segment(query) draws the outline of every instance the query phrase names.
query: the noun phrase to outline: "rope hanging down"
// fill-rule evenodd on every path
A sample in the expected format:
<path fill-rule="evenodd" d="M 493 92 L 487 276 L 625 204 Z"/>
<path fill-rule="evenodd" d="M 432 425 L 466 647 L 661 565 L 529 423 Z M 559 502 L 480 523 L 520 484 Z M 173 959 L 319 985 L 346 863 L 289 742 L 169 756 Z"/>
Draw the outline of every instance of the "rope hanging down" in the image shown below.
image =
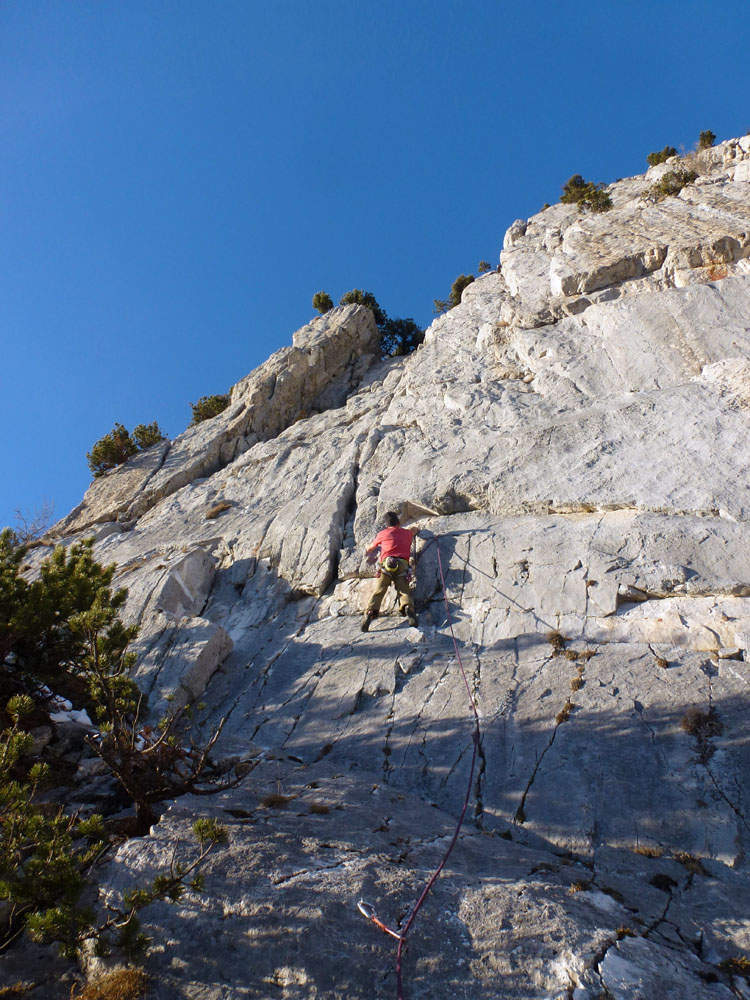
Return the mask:
<path fill-rule="evenodd" d="M 471 706 L 474 718 L 474 730 L 472 735 L 473 751 L 468 784 L 463 807 L 453 836 L 445 854 L 424 888 L 401 931 L 395 931 L 379 920 L 373 907 L 361 899 L 357 905 L 361 913 L 385 932 L 398 940 L 396 959 L 396 967 L 398 1000 L 403 1000 L 402 963 L 404 949 L 410 929 L 427 896 L 448 860 L 457 841 L 465 816 L 470 801 L 477 755 L 481 737 L 478 711 L 461 658 L 453 627 L 439 547 L 436 536 L 437 559 L 447 617 L 456 657 Z"/>

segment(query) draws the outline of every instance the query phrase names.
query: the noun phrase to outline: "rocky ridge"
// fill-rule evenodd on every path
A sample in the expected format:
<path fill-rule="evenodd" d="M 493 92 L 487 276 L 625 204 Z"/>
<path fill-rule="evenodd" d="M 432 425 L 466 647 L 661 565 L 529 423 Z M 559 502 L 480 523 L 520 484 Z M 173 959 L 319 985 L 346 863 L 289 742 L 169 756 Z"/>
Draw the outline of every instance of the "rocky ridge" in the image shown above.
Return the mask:
<path fill-rule="evenodd" d="M 179 799 L 146 837 L 129 841 L 109 864 L 104 903 L 167 860 L 196 815 L 217 815 L 229 828 L 230 842 L 210 860 L 205 894 L 143 912 L 153 941 L 145 963 L 164 998 L 395 997 L 394 943 L 358 914 L 356 900 L 367 897 L 390 924 L 402 923 L 449 841 L 466 792 L 472 747 L 471 713 L 450 640 L 436 555 L 443 563 L 454 627 L 480 715 L 483 739 L 466 826 L 411 935 L 405 958 L 405 995 L 410 998 L 711 998 L 750 997 L 745 979 L 727 974 L 721 961 L 750 952 L 749 884 L 750 493 L 750 136 L 697 154 L 699 178 L 656 204 L 647 195 L 672 162 L 609 186 L 614 209 L 597 216 L 560 203 L 508 229 L 498 269 L 465 289 L 461 305 L 433 322 L 422 345 L 410 358 L 378 360 L 373 316 L 356 305 L 325 314 L 234 388 L 227 411 L 95 481 L 80 506 L 55 528 L 63 542 L 94 534 L 97 559 L 118 564 L 118 584 L 129 588 L 127 616 L 139 624 L 137 679 L 156 714 L 172 702 L 202 699 L 204 730 L 229 717 L 216 752 L 253 762 L 244 784 L 213 799 Z M 422 527 L 417 547 L 419 630 L 385 615 L 363 636 L 358 620 L 371 586 L 361 552 L 391 507 Z"/>

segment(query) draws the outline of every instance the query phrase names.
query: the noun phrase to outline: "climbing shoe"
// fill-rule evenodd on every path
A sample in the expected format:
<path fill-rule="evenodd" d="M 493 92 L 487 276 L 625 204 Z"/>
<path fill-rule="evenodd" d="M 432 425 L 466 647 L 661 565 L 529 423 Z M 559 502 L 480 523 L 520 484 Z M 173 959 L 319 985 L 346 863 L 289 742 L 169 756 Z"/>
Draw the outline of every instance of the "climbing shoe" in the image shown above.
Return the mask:
<path fill-rule="evenodd" d="M 406 613 L 410 626 L 415 627 L 417 626 L 417 619 L 416 614 L 413 608 L 407 608 Z"/>
<path fill-rule="evenodd" d="M 373 619 L 377 616 L 377 612 L 373 611 L 367 611 L 364 616 L 361 623 L 361 632 L 367 632 Z"/>

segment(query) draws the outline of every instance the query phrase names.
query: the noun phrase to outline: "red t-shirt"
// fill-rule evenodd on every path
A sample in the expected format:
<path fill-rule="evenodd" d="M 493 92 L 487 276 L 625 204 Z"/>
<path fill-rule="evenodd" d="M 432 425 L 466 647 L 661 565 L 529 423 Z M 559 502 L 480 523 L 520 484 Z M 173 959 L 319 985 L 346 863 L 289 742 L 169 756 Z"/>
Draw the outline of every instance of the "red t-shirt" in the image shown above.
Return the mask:
<path fill-rule="evenodd" d="M 372 545 L 368 547 L 368 551 L 374 551 L 379 544 L 381 550 L 380 555 L 381 560 L 387 557 L 392 556 L 406 560 L 410 558 L 412 539 L 412 532 L 399 526 L 394 526 L 381 530 L 376 536 Z"/>

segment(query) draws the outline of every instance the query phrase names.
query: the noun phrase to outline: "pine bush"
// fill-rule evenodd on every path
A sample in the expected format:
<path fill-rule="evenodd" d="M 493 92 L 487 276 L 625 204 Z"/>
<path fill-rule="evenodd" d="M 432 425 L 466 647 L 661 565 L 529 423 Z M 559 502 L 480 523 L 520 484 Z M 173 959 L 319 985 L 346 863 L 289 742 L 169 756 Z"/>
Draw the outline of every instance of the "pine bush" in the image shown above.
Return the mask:
<path fill-rule="evenodd" d="M 384 355 L 395 356 L 404 356 L 414 351 L 424 340 L 424 332 L 413 319 L 393 319 L 387 318 L 381 329 L 381 348 Z"/>
<path fill-rule="evenodd" d="M 603 212 L 609 210 L 612 206 L 611 196 L 605 191 L 606 186 L 602 183 L 597 184 L 584 180 L 580 174 L 571 176 L 564 186 L 560 201 L 567 204 L 576 204 L 581 208 L 596 212 Z"/>
<path fill-rule="evenodd" d="M 97 441 L 87 455 L 88 466 L 96 479 L 124 462 L 138 451 L 137 445 L 130 435 L 129 431 L 120 423 L 116 423 L 112 431 Z"/>
<path fill-rule="evenodd" d="M 116 566 L 104 567 L 93 559 L 91 539 L 58 548 L 41 564 L 37 579 L 29 582 L 20 574 L 26 549 L 9 528 L 0 533 L 0 691 L 17 690 L 0 712 L 0 766 L 0 901 L 10 904 L 4 922 L 0 922 L 0 950 L 24 930 L 36 941 L 58 941 L 64 953 L 73 954 L 83 938 L 111 934 L 120 929 L 130 948 L 139 941 L 136 912 L 156 899 L 178 899 L 187 885 L 199 889 L 199 878 L 190 875 L 225 834 L 215 821 L 205 821 L 194 830 L 201 850 L 191 863 L 174 863 L 102 925 L 92 926 L 93 915 L 78 905 L 90 869 L 106 841 L 100 816 L 82 820 L 44 802 L 40 791 L 51 774 L 47 762 L 29 758 L 34 741 L 21 725 L 23 718 L 41 710 L 30 696 L 44 704 L 43 682 L 60 694 L 71 681 L 98 721 L 99 731 L 85 738 L 88 745 L 106 764 L 134 803 L 142 830 L 156 819 L 152 804 L 191 791 L 217 791 L 241 780 L 240 768 L 217 776 L 210 772 L 209 753 L 220 733 L 221 724 L 206 745 L 186 744 L 184 709 L 153 728 L 140 723 L 141 694 L 130 676 L 136 658 L 127 648 L 137 634 L 136 626 L 126 626 L 118 616 L 128 592 L 111 588 Z"/>
<path fill-rule="evenodd" d="M 321 315 L 331 310 L 334 306 L 332 299 L 325 291 L 320 291 L 313 296 L 312 303 L 313 306 Z"/>
<path fill-rule="evenodd" d="M 137 425 L 132 432 L 132 436 L 139 450 L 144 450 L 164 440 L 165 436 L 159 427 L 156 421 L 146 425 L 144 424 Z"/>
<path fill-rule="evenodd" d="M 218 394 L 214 395 L 201 397 L 197 403 L 190 403 L 192 411 L 192 416 L 191 427 L 204 421 L 212 418 L 222 412 L 228 407 L 230 400 L 230 394 Z"/>
<path fill-rule="evenodd" d="M 83 821 L 67 815 L 59 808 L 52 813 L 37 801 L 38 791 L 50 774 L 47 764 L 27 762 L 33 740 L 21 727 L 21 719 L 33 712 L 33 702 L 27 695 L 16 695 L 8 701 L 5 711 L 13 723 L 0 734 L 0 901 L 9 904 L 9 921 L 0 927 L 0 947 L 5 947 L 25 926 L 33 940 L 42 941 L 52 939 L 60 942 L 64 953 L 72 955 L 79 934 L 91 924 L 91 915 L 77 905 L 85 883 L 85 875 L 104 845 L 104 831 L 100 815 Z"/>
<path fill-rule="evenodd" d="M 677 151 L 675 147 L 665 146 L 662 151 L 649 153 L 647 157 L 647 161 L 650 166 L 655 166 L 664 162 L 670 158 L 677 155 Z"/>
<path fill-rule="evenodd" d="M 434 311 L 435 315 L 440 315 L 460 304 L 463 292 L 468 285 L 474 282 L 475 278 L 474 275 L 460 274 L 454 281 L 451 287 L 450 295 L 447 300 L 434 299 Z"/>
<path fill-rule="evenodd" d="M 387 320 L 387 315 L 380 306 L 372 293 L 358 289 L 354 289 L 341 296 L 339 301 L 339 305 L 356 304 L 362 305 L 370 309 L 373 314 L 379 330 Z"/>
<path fill-rule="evenodd" d="M 142 424 L 137 426 L 132 435 L 122 424 L 116 423 L 112 431 L 96 442 L 87 456 L 88 465 L 96 479 L 114 468 L 122 464 L 139 451 L 147 448 L 165 439 L 165 435 L 154 421 L 147 425 Z"/>
<path fill-rule="evenodd" d="M 643 196 L 654 203 L 660 201 L 667 197 L 677 195 L 687 185 L 694 182 L 699 175 L 693 170 L 684 168 L 676 168 L 665 173 L 658 182 L 650 186 Z"/>

